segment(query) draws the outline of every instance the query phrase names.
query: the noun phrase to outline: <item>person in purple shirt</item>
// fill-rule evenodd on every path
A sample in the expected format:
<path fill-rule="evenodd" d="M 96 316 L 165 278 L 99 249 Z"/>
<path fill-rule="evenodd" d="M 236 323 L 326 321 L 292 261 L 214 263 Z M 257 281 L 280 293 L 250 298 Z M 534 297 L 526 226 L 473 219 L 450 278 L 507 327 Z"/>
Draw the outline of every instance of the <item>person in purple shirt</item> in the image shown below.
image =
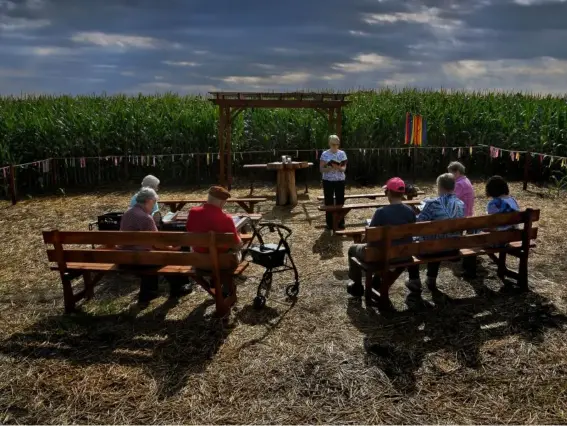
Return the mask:
<path fill-rule="evenodd" d="M 158 200 L 158 196 L 154 189 L 145 187 L 141 189 L 134 197 L 136 204 L 123 214 L 121 221 L 120 231 L 134 231 L 138 232 L 142 231 L 157 232 L 158 230 L 154 220 L 151 215 Z M 159 280 L 157 275 L 141 275 L 140 290 L 138 297 L 138 303 L 141 308 L 146 308 L 152 300 L 158 297 L 158 284 Z M 165 276 L 170 286 L 170 299 L 177 299 L 192 292 L 192 286 L 186 276 Z M 174 247 L 156 245 L 152 247 L 142 246 L 119 246 L 120 249 L 133 251 L 164 250 L 170 251 L 178 249 Z M 151 268 L 153 266 L 145 265 L 139 265 L 136 269 L 141 270 Z"/>
<path fill-rule="evenodd" d="M 464 204 L 464 216 L 469 217 L 474 216 L 474 197 L 475 199 L 474 189 L 469 179 L 465 175 L 466 170 L 464 165 L 461 163 L 456 161 L 450 163 L 448 167 L 448 172 L 452 174 L 455 178 L 455 188 L 454 193 Z M 463 277 L 475 278 L 476 274 L 476 256 L 462 258 Z"/>
<path fill-rule="evenodd" d="M 465 175 L 465 166 L 461 163 L 456 161 L 450 163 L 448 167 L 448 172 L 452 174 L 455 178 L 455 188 L 454 193 L 464 204 L 464 214 L 466 218 L 474 215 L 474 198 L 475 196 L 473 187 L 469 179 Z"/>

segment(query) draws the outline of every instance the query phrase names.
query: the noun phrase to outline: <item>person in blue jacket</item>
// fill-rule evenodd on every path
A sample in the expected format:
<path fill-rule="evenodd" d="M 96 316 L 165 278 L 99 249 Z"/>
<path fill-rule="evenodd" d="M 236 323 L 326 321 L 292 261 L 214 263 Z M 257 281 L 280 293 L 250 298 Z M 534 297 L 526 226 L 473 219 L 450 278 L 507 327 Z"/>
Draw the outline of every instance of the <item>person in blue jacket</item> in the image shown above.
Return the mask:
<path fill-rule="evenodd" d="M 491 198 L 487 205 L 487 214 L 510 213 L 520 211 L 520 208 L 515 198 L 510 195 L 509 187 L 506 181 L 501 176 L 495 175 L 488 180 L 486 184 L 486 195 Z M 498 228 L 498 230 L 505 230 L 513 228 L 513 224 L 508 226 L 503 226 Z"/>
<path fill-rule="evenodd" d="M 145 187 L 150 188 L 157 192 L 159 188 L 160 180 L 156 177 L 152 175 L 148 175 L 142 180 L 141 187 L 143 188 Z M 151 213 L 151 214 L 155 219 L 155 214 L 159 212 L 159 207 L 157 202 L 156 202 Z M 132 198 L 129 207 L 133 207 L 137 204 L 136 199 L 137 192 Z"/>

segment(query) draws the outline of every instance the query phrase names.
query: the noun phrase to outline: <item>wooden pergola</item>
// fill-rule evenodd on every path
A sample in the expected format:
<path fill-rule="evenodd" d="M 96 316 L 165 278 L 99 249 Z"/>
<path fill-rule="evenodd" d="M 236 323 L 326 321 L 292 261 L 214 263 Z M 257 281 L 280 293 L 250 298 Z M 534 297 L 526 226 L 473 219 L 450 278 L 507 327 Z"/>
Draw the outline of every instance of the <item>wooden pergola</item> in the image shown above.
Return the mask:
<path fill-rule="evenodd" d="M 301 92 L 296 93 L 228 92 L 210 92 L 212 102 L 219 107 L 218 139 L 219 145 L 220 167 L 219 179 L 221 185 L 231 187 L 232 181 L 231 131 L 233 122 L 242 111 L 248 108 L 309 108 L 317 111 L 329 119 L 329 132 L 333 132 L 342 139 L 342 107 L 350 102 L 345 100 L 348 94 L 334 94 Z"/>

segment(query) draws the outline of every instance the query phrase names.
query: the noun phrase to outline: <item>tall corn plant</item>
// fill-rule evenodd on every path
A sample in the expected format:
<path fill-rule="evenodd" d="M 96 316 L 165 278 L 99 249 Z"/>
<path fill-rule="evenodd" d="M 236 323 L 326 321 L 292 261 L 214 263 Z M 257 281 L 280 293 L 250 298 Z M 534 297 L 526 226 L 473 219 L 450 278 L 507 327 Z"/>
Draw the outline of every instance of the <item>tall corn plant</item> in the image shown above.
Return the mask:
<path fill-rule="evenodd" d="M 49 157 L 179 153 L 186 152 L 212 152 L 218 150 L 217 133 L 218 110 L 212 103 L 201 97 L 166 94 L 157 96 L 70 96 L 0 97 L 0 165 L 37 160 Z M 428 144 L 442 146 L 462 146 L 470 144 L 489 144 L 505 148 L 540 151 L 557 155 L 567 155 L 567 105 L 564 97 L 506 93 L 403 90 L 385 90 L 351 92 L 351 103 L 343 112 L 343 142 L 345 147 L 365 147 L 372 148 L 400 146 L 403 142 L 405 114 L 409 112 L 422 114 L 428 120 Z M 312 149 L 325 147 L 328 134 L 327 118 L 312 110 L 268 109 L 251 109 L 242 113 L 233 125 L 232 139 L 234 151 L 285 149 Z"/>

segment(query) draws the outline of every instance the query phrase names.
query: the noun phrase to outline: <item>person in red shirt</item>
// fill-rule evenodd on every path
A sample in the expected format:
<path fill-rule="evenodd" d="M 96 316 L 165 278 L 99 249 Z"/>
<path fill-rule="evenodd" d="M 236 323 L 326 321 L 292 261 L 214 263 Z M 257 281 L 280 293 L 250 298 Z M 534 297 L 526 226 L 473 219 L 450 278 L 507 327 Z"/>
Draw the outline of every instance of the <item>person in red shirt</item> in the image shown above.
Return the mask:
<path fill-rule="evenodd" d="M 189 212 L 186 224 L 186 230 L 189 232 L 200 233 L 204 233 L 212 231 L 219 233 L 230 233 L 234 234 L 235 241 L 238 245 L 242 244 L 240 237 L 234 223 L 232 216 L 222 211 L 227 199 L 230 198 L 230 193 L 224 188 L 220 186 L 214 186 L 209 189 L 207 202 L 200 206 L 192 208 Z M 200 253 L 207 253 L 209 248 L 203 247 L 192 247 L 193 251 Z"/>
<path fill-rule="evenodd" d="M 242 242 L 235 225 L 232 216 L 224 212 L 223 209 L 227 199 L 230 198 L 230 194 L 225 188 L 218 186 L 214 186 L 209 189 L 207 202 L 200 206 L 192 208 L 189 212 L 186 224 L 186 230 L 189 232 L 200 233 L 204 233 L 212 231 L 220 233 L 233 233 L 235 242 L 240 249 Z M 221 282 L 223 282 L 223 294 L 226 298 L 230 293 L 230 289 L 223 278 L 223 274 L 221 271 Z M 193 251 L 199 253 L 208 253 L 208 247 L 192 247 Z M 239 263 L 242 256 L 239 248 L 235 254 Z M 228 253 L 229 249 L 227 246 L 226 250 L 218 250 Z M 208 271 L 201 271 L 206 273 Z"/>

